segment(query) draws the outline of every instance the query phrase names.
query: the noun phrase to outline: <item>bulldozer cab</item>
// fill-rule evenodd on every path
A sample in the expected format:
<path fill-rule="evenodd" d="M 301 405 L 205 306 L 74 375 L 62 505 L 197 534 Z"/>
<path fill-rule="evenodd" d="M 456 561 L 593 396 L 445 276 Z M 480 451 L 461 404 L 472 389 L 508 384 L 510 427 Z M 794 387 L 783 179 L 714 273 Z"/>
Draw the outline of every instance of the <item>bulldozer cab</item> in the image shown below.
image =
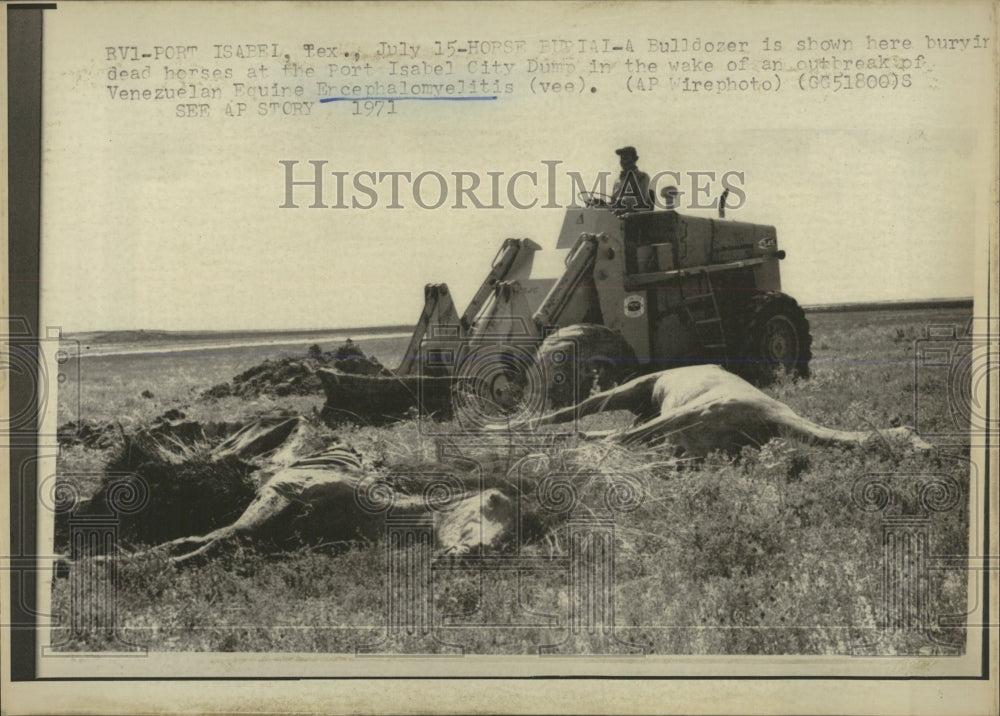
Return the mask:
<path fill-rule="evenodd" d="M 645 366 L 665 355 L 674 358 L 698 354 L 725 361 L 728 342 L 725 317 L 739 314 L 742 302 L 755 292 L 780 291 L 779 259 L 784 255 L 777 248 L 776 230 L 771 226 L 685 215 L 673 210 L 645 211 L 621 214 L 600 207 L 568 210 L 557 243 L 557 249 L 576 247 L 585 235 L 597 242 L 593 265 L 594 297 L 600 308 L 600 323 L 622 334 L 634 349 L 639 363 Z"/>
<path fill-rule="evenodd" d="M 625 263 L 627 274 L 645 273 L 658 270 L 691 269 L 740 260 L 778 256 L 776 231 L 773 226 L 682 215 L 674 210 L 633 212 L 619 215 L 605 208 L 568 209 L 557 242 L 556 249 L 572 249 L 582 233 L 603 234 L 619 237 L 626 251 Z M 780 280 L 774 286 L 773 281 L 763 290 L 780 290 Z"/>

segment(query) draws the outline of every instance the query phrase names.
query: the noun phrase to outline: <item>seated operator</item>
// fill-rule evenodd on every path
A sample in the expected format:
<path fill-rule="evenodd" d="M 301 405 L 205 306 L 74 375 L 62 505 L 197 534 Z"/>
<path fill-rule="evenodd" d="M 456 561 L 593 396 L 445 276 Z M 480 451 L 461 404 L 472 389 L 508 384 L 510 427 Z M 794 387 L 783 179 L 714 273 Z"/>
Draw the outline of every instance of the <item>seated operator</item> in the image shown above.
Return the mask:
<path fill-rule="evenodd" d="M 638 153 L 632 145 L 615 150 L 620 158 L 621 173 L 614 185 L 611 204 L 613 209 L 623 211 L 652 210 L 652 202 L 650 196 L 650 176 L 637 168 Z"/>

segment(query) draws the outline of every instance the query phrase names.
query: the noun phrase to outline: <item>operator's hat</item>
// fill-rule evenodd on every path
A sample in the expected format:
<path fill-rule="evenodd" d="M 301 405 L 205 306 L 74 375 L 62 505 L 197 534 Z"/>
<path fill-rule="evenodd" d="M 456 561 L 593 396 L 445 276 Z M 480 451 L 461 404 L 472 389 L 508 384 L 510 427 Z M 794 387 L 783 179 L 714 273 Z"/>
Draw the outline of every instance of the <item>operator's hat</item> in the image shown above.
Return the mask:
<path fill-rule="evenodd" d="M 635 147 L 631 146 L 628 146 L 615 150 L 616 154 L 622 157 L 629 157 L 633 159 L 637 159 L 639 158 Z"/>

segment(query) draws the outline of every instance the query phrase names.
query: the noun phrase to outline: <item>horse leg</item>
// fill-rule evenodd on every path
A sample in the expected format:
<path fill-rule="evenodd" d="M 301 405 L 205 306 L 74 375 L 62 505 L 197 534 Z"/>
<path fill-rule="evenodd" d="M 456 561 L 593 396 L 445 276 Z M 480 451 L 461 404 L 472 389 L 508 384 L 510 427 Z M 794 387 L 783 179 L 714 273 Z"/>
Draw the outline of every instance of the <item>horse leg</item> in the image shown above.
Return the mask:
<path fill-rule="evenodd" d="M 812 422 L 787 409 L 787 414 L 779 416 L 776 421 L 782 432 L 806 441 L 829 446 L 839 446 L 868 448 L 877 443 L 901 442 L 908 445 L 915 451 L 925 453 L 933 450 L 934 446 L 920 438 L 912 428 L 906 427 L 890 428 L 882 430 L 852 431 L 828 428 Z"/>

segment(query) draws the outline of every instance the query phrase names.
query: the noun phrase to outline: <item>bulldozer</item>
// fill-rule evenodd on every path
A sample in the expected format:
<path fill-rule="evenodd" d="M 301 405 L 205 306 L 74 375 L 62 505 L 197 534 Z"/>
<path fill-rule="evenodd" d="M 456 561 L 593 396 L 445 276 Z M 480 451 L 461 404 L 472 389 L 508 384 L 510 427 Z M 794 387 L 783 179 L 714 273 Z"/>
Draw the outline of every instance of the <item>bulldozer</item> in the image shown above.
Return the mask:
<path fill-rule="evenodd" d="M 584 205 L 567 209 L 555 249 L 568 249 L 563 275 L 553 280 L 531 278 L 533 258 L 541 247 L 530 239 L 507 238 L 501 245 L 487 275 L 463 312 L 459 314 L 446 284 L 434 283 L 425 285 L 424 306 L 399 367 L 389 376 L 349 376 L 320 371 L 327 397 L 324 415 L 334 420 L 363 412 L 368 418 L 396 419 L 417 410 L 447 418 L 457 413 L 480 416 L 484 423 L 571 405 L 595 393 L 645 373 L 704 362 L 718 363 L 758 385 L 771 381 L 779 372 L 807 378 L 812 347 L 808 321 L 796 300 L 781 292 L 779 264 L 787 254 L 778 248 L 776 227 L 725 219 L 725 192 L 719 201 L 719 218 L 685 215 L 673 208 L 623 211 L 602 195 L 583 194 Z"/>

